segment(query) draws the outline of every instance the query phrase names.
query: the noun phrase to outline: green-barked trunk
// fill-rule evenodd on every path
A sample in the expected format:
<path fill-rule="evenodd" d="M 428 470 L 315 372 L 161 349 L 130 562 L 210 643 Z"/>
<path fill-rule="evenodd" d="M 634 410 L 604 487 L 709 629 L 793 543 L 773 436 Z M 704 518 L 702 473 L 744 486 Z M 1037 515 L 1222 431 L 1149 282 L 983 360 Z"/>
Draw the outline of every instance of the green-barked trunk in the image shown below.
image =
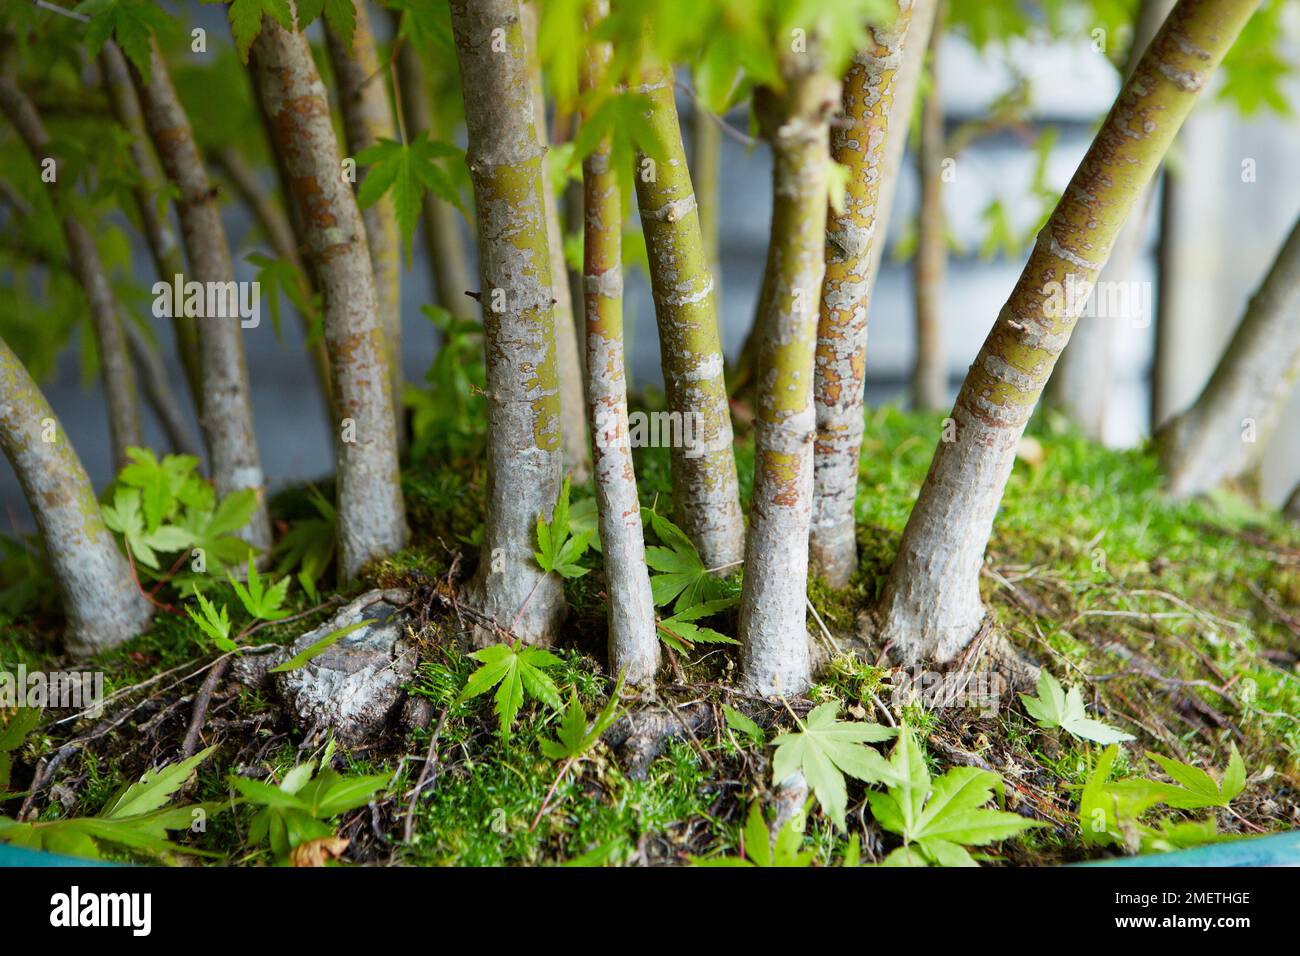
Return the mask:
<path fill-rule="evenodd" d="M 979 576 L 992 524 L 1014 462 L 1017 444 L 1084 304 L 1081 296 L 1069 297 L 1069 290 L 1096 279 L 1126 218 L 1147 185 L 1199 93 L 1257 5 L 1259 0 L 1181 0 L 1130 77 L 1038 239 L 1027 265 L 970 370 L 952 412 L 951 440 L 941 441 L 908 522 L 882 598 L 876 639 L 903 661 L 951 661 L 977 634 L 985 613 L 979 593 Z"/>
<path fill-rule="evenodd" d="M 817 61 L 806 55 L 785 76 L 785 88 L 779 92 L 764 88 L 757 91 L 755 105 L 764 136 L 771 144 L 773 156 L 773 215 L 763 288 L 755 423 L 755 473 L 739 620 L 743 687 L 760 695 L 799 694 L 811 683 L 809 639 L 805 622 L 809 535 L 813 501 L 813 445 L 817 426 L 813 385 L 821 290 L 824 276 L 830 150 L 828 119 L 841 102 L 839 81 L 815 70 L 799 72 Z"/>
<path fill-rule="evenodd" d="M 878 224 L 882 170 L 889 141 L 896 79 L 900 69 L 912 12 L 911 0 L 899 0 L 899 17 L 891 29 L 871 28 L 871 45 L 856 55 L 845 75 L 842 93 L 844 120 L 831 134 L 833 158 L 850 170 L 843 211 L 831 214 L 825 244 L 826 272 L 821 291 L 816 358 L 815 393 L 817 423 L 814 508 L 809 547 L 813 571 L 835 587 L 846 586 L 857 564 L 854 518 L 859 456 L 864 426 L 863 398 L 868 309 L 873 247 L 885 237 Z M 904 121 L 897 136 L 907 134 Z"/>
<path fill-rule="evenodd" d="M 87 654 L 110 648 L 139 634 L 147 628 L 153 609 L 136 586 L 130 569 L 103 520 L 91 483 L 60 422 L 28 372 L 4 341 L 0 338 L 0 444 L 20 482 L 39 529 L 69 619 L 65 643 L 71 653 Z"/>
<path fill-rule="evenodd" d="M 638 155 L 634 179 L 647 249 L 659 336 L 661 364 L 669 413 L 680 416 L 683 435 L 692 435 L 691 447 L 673 447 L 670 454 L 675 518 L 698 550 L 707 567 L 721 569 L 738 564 L 744 552 L 744 526 L 740 508 L 732 432 L 714 294 L 714 282 L 702 240 L 697 209 L 678 118 L 671 70 L 656 67 L 645 72 L 639 91 L 651 102 L 647 118 L 664 153 L 657 157 Z"/>
<path fill-rule="evenodd" d="M 452 23 L 464 93 L 468 138 L 467 158 L 474 187 L 479 237 L 480 299 L 483 310 L 488 409 L 488 452 L 487 507 L 481 560 L 466 599 L 481 613 L 529 643 L 551 643 L 565 609 L 561 583 L 557 575 L 544 574 L 534 559 L 537 516 L 549 519 L 561 487 L 562 443 L 551 267 L 544 198 L 543 156 L 528 76 L 528 60 L 518 0 L 452 0 Z M 501 636 L 478 629 L 474 640 L 495 643 Z"/>
<path fill-rule="evenodd" d="M 362 218 L 350 184 L 343 178 L 340 153 L 322 83 L 305 38 L 266 16 L 250 51 L 254 82 L 273 133 L 273 145 L 294 185 L 294 199 L 322 302 L 324 335 L 339 420 L 335 424 L 337 475 L 339 578 L 345 582 L 354 578 L 364 564 L 402 549 L 408 537 L 400 480 L 395 423 L 384 335 L 379 316 L 370 257 Z"/>
<path fill-rule="evenodd" d="M 608 135 L 583 162 L 584 216 L 584 250 L 583 279 L 588 407 L 593 443 L 593 468 L 599 520 L 599 530 L 608 589 L 608 652 L 611 673 L 623 673 L 628 684 L 652 684 L 659 660 L 654 604 L 645 555 L 644 536 L 629 436 L 622 303 L 622 202 L 618 174 L 610 165 L 611 142 Z M 593 44 L 589 47 L 581 76 L 581 87 L 585 94 L 597 88 L 612 53 L 608 44 Z M 608 0 L 591 0 L 586 13 L 588 28 L 593 29 L 608 12 Z"/>

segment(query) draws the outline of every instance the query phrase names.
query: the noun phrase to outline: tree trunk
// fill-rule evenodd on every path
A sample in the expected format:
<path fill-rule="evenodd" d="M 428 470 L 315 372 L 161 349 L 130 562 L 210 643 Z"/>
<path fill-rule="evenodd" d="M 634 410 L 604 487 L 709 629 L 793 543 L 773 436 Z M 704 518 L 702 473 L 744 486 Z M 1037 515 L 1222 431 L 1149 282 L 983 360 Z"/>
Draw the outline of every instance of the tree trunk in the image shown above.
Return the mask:
<path fill-rule="evenodd" d="M 1030 259 L 967 376 L 951 414 L 957 429 L 951 441 L 941 441 L 905 530 L 881 601 L 879 639 L 905 661 L 950 661 L 975 637 L 985 612 L 979 594 L 980 567 L 1019 439 L 1084 303 L 1064 295 L 1069 283 L 1092 282 L 1105 262 L 1119 230 L 1151 178 L 1200 91 L 1259 0 L 1181 0 L 1123 89 L 1039 238 Z"/>
<path fill-rule="evenodd" d="M 165 211 L 159 208 L 158 195 L 167 182 L 153 151 L 127 63 L 116 44 L 109 40 L 103 48 L 99 60 L 117 121 L 131 136 L 130 152 L 141 181 L 132 192 L 155 270 L 160 279 L 168 282 L 185 270 L 180 245 Z M 198 330 L 193 318 L 173 315 L 170 320 L 175 338 L 176 350 L 184 372 L 195 411 L 201 412 L 202 383 L 198 357 Z"/>
<path fill-rule="evenodd" d="M 559 577 L 541 572 L 534 558 L 537 516 L 550 517 L 561 487 L 562 461 L 561 412 L 543 179 L 545 150 L 538 138 L 537 126 L 518 0 L 451 0 L 452 22 L 464 94 L 468 137 L 467 160 L 474 186 L 479 234 L 480 297 L 483 307 L 488 403 L 488 465 L 487 510 L 481 561 L 466 596 L 473 606 L 529 643 L 551 643 L 566 606 Z M 498 639 L 481 631 L 474 636 L 480 642 Z"/>
<path fill-rule="evenodd" d="M 1192 406 L 1166 423 L 1155 437 L 1170 496 L 1180 499 L 1209 491 L 1248 468 L 1273 431 L 1300 372 L 1300 224 L 1298 220 L 1255 295 L 1206 387 Z"/>
<path fill-rule="evenodd" d="M 340 420 L 336 434 L 339 556 L 340 580 L 349 582 L 367 562 L 391 554 L 405 546 L 408 534 L 400 482 L 394 415 L 383 336 L 363 222 L 352 190 L 341 174 L 342 164 L 323 87 L 304 36 L 287 30 L 267 16 L 251 49 L 254 80 L 275 134 L 274 144 L 294 185 L 294 198 L 323 300 L 323 326 Z"/>
<path fill-rule="evenodd" d="M 945 155 L 945 117 L 941 94 L 940 53 L 944 12 L 941 2 L 935 16 L 935 27 L 930 38 L 930 90 L 922 108 L 917 164 L 920 189 L 917 247 L 913 267 L 915 306 L 915 357 L 912 375 L 912 399 L 914 408 L 930 411 L 946 407 L 948 394 L 947 369 L 943 345 L 943 314 L 942 301 L 947 260 L 947 227 L 943 204 L 943 163 Z"/>
<path fill-rule="evenodd" d="M 846 586 L 857 564 L 854 512 L 860 450 L 864 425 L 863 399 L 868 305 L 872 248 L 885 240 L 879 223 L 881 171 L 892 134 L 906 136 L 907 126 L 891 130 L 895 88 L 906 45 L 913 41 L 908 33 L 914 5 L 908 0 L 899 3 L 899 19 L 891 31 L 873 27 L 870 47 L 856 55 L 845 75 L 842 98 L 845 124 L 831 132 L 832 157 L 850 170 L 844 212 L 831 215 L 825 244 L 826 274 L 821 291 L 814 392 L 816 401 L 815 488 L 809 552 L 814 571 L 834 587 Z"/>
<path fill-rule="evenodd" d="M 208 450 L 214 484 L 221 498 L 243 489 L 253 489 L 259 501 L 257 512 L 238 535 L 259 551 L 270 549 L 271 535 L 265 504 L 264 478 L 256 442 L 240 317 L 232 315 L 198 317 L 198 343 L 203 396 L 199 419 Z M 137 71 L 133 71 L 146 125 L 166 174 L 177 190 L 176 207 L 192 279 L 234 290 L 234 273 L 228 243 L 217 202 L 217 191 L 211 186 L 186 113 L 178 98 L 158 47 L 151 45 L 151 78 L 147 85 Z"/>
<path fill-rule="evenodd" d="M 872 243 L 867 271 L 865 296 L 869 302 L 880 271 L 896 189 L 899 180 L 931 35 L 934 31 L 938 0 L 914 0 L 907 41 L 904 45 L 903 59 L 894 81 L 894 99 L 891 117 L 897 117 L 896 134 L 886 137 L 885 152 L 881 167 L 875 231 L 878 241 Z"/>
<path fill-rule="evenodd" d="M 587 385 L 600 535 L 608 590 L 609 657 L 611 673 L 625 673 L 628 684 L 652 684 L 659 661 L 654 602 L 649 580 L 637 487 L 629 438 L 622 305 L 622 201 L 617 174 L 610 166 L 611 141 L 609 135 L 583 162 L 584 210 L 584 265 L 583 274 Z M 590 43 L 580 83 L 584 94 L 598 88 L 611 56 L 609 43 Z M 608 0 L 590 0 L 586 16 L 590 32 L 608 12 Z"/>
<path fill-rule="evenodd" d="M 67 647 L 74 654 L 88 654 L 107 649 L 135 636 L 146 628 L 153 610 L 136 586 L 129 567 L 103 521 L 90 480 L 55 414 L 31 377 L 4 341 L 0 338 L 0 444 L 20 482 L 43 539 L 68 618 Z M 0 79 L 0 89 L 7 111 L 9 91 Z"/>
<path fill-rule="evenodd" d="M 326 24 L 326 35 L 335 77 L 348 150 L 353 156 L 385 139 L 396 140 L 397 135 L 385 85 L 384 71 L 379 63 L 365 2 L 356 4 L 355 27 L 350 51 L 336 32 Z M 404 445 L 402 406 L 401 315 L 401 267 L 402 245 L 391 195 L 386 194 L 362 213 L 373 273 L 380 320 L 387 347 L 387 360 L 397 425 L 399 446 Z M 357 169 L 358 189 L 366 173 L 365 169 Z"/>
<path fill-rule="evenodd" d="M 69 213 L 61 213 L 61 225 L 74 274 L 87 299 L 92 329 L 98 352 L 108 414 L 115 465 L 119 469 L 128 462 L 126 449 L 143 444 L 135 379 L 122 328 L 119 324 L 116 301 L 93 239 L 85 227 Z M 48 134 L 31 101 L 8 77 L 0 75 L 0 108 L 21 137 L 37 165 L 51 157 Z M 56 182 L 60 170 L 56 162 Z"/>
<path fill-rule="evenodd" d="M 171 388 L 165 367 L 153 345 L 139 328 L 129 321 L 123 323 L 122 327 L 132 361 L 146 399 L 164 433 L 173 452 L 200 457 L 200 451 L 178 399 Z"/>
<path fill-rule="evenodd" d="M 553 291 L 553 305 L 560 392 L 564 466 L 575 482 L 585 481 L 592 471 L 588 449 L 582 364 L 580 359 L 573 304 L 563 246 L 564 239 L 555 192 L 543 165 L 543 189 Z M 549 148 L 542 74 L 537 52 L 538 11 L 535 4 L 526 2 L 521 5 L 522 22 L 528 51 L 529 77 L 537 137 L 544 150 Z"/>
<path fill-rule="evenodd" d="M 810 683 L 809 638 L 805 621 L 817 411 L 813 389 L 819 315 L 817 305 L 826 271 L 828 181 L 830 160 L 828 119 L 841 103 L 840 83 L 817 68 L 815 56 L 805 54 L 783 68 L 784 90 L 779 94 L 766 87 L 756 91 L 755 112 L 773 154 L 773 214 L 763 288 L 762 335 L 757 368 L 754 483 L 739 619 L 743 687 L 762 695 L 802 693 Z"/>
<path fill-rule="evenodd" d="M 256 174 L 237 150 L 227 147 L 216 152 L 212 161 L 227 179 L 265 234 L 277 258 L 289 264 L 299 278 L 300 291 L 304 300 L 310 301 L 314 292 L 309 268 L 300 255 L 297 234 L 289 217 L 279 203 L 263 186 Z M 318 339 L 313 345 L 305 346 L 323 405 L 327 424 L 337 420 L 331 383 L 329 355 L 323 340 Z M 304 340 L 310 336 L 314 317 L 300 312 L 299 317 Z M 285 200 L 290 200 L 292 190 L 285 192 Z"/>
<path fill-rule="evenodd" d="M 1283 510 L 1284 515 L 1293 521 L 1300 522 L 1300 483 L 1298 483 L 1291 493 L 1289 498 L 1285 504 Z"/>
<path fill-rule="evenodd" d="M 1044 401 L 1074 422 L 1084 435 L 1098 442 L 1104 441 L 1112 384 L 1114 348 L 1123 321 L 1138 322 L 1139 315 L 1119 316 L 1097 314 L 1085 318 L 1076 327 L 1054 370 L 1044 395 Z M 1157 181 L 1154 177 L 1138 201 L 1133 215 L 1129 218 L 1115 243 L 1111 256 L 1099 279 L 1099 287 L 1132 280 L 1157 188 Z M 1122 79 L 1127 80 L 1174 4 L 1173 0 L 1142 0 L 1122 74 Z"/>
<path fill-rule="evenodd" d="M 647 117 L 666 153 L 661 158 L 638 155 L 635 179 L 641 220 L 647 248 L 659 336 L 661 362 L 669 413 L 680 416 L 683 436 L 691 426 L 691 449 L 674 442 L 671 455 L 674 514 L 681 527 L 694 543 L 707 567 L 721 568 L 739 563 L 744 551 L 744 535 L 712 276 L 709 269 L 675 104 L 673 75 L 667 68 L 655 68 L 645 74 L 639 91 L 651 101 Z"/>
<path fill-rule="evenodd" d="M 464 244 L 461 239 L 457 221 L 458 213 L 450 204 L 426 192 L 423 200 L 422 229 L 432 274 L 437 303 L 458 319 L 469 320 L 476 318 L 475 311 L 466 293 L 471 287 Z M 409 42 L 401 42 L 397 58 L 399 97 L 408 135 L 413 138 L 424 132 L 432 132 L 432 109 L 425 73 L 418 53 Z M 393 11 L 394 37 L 401 15 L 398 11 Z"/>

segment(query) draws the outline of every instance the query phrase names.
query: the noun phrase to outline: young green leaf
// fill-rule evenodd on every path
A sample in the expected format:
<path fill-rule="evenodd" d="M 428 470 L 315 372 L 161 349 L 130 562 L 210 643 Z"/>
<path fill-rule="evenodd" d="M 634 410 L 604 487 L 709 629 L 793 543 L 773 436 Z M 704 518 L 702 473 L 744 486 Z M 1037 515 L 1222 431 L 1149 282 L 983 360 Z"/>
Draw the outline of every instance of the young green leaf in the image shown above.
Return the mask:
<path fill-rule="evenodd" d="M 544 649 L 517 644 L 498 644 L 474 652 L 469 655 L 483 665 L 472 673 L 457 700 L 464 701 L 486 693 L 496 687 L 494 708 L 499 718 L 500 735 L 504 738 L 509 736 L 511 727 L 526 695 L 543 702 L 557 711 L 563 710 L 563 706 L 556 685 L 543 669 L 560 664 L 560 659 Z"/>
<path fill-rule="evenodd" d="M 140 780 L 125 787 L 107 803 L 98 815 L 102 819 L 114 820 L 141 815 L 157 810 L 166 804 L 175 792 L 189 780 L 199 765 L 211 755 L 216 747 L 209 747 L 189 758 L 145 773 Z"/>
<path fill-rule="evenodd" d="M 858 722 L 842 722 L 837 719 L 839 703 L 828 702 L 814 709 L 799 725 L 800 731 L 780 735 L 774 740 L 773 783 L 779 784 L 800 772 L 826 814 L 840 830 L 844 830 L 847 795 L 844 774 L 866 782 L 880 782 L 889 772 L 880 754 L 864 744 L 884 741 L 897 735 L 897 730 L 870 723 Z"/>
<path fill-rule="evenodd" d="M 295 26 L 292 12 L 288 0 L 232 0 L 228 9 L 228 16 L 237 49 L 241 60 L 247 64 L 251 45 L 261 31 L 263 16 L 270 16 L 286 30 L 294 30 Z"/>
<path fill-rule="evenodd" d="M 692 858 L 692 865 L 702 867 L 802 868 L 810 866 L 817 856 L 814 851 L 801 851 L 804 836 L 800 815 L 793 816 L 783 826 L 773 842 L 759 801 L 755 800 L 751 805 L 747 820 L 742 832 L 744 856 L 730 857 Z"/>
<path fill-rule="evenodd" d="M 583 576 L 590 570 L 578 564 L 578 560 L 586 550 L 589 540 L 586 534 L 570 534 L 569 511 L 570 481 L 566 477 L 549 522 L 539 515 L 537 521 L 536 531 L 538 551 L 534 554 L 539 566 L 546 572 L 553 572 L 570 579 Z"/>
<path fill-rule="evenodd" d="M 619 698 L 623 685 L 623 675 L 619 679 L 606 704 L 589 728 L 584 711 L 578 699 L 576 691 L 571 689 L 570 702 L 563 715 L 557 733 L 557 740 L 542 739 L 540 746 L 544 755 L 553 760 L 576 759 L 591 749 L 600 739 L 604 732 L 618 717 Z"/>
<path fill-rule="evenodd" d="M 1030 715 L 1035 718 L 1039 726 L 1045 729 L 1059 727 L 1077 737 L 1107 745 L 1135 739 L 1132 735 L 1099 721 L 1087 718 L 1081 692 L 1076 684 L 1067 694 L 1060 683 L 1044 668 L 1040 671 L 1037 697 L 1021 694 L 1021 699 Z"/>
<path fill-rule="evenodd" d="M 285 576 L 268 588 L 262 580 L 250 553 L 247 564 L 247 586 L 242 585 L 229 571 L 227 576 L 245 610 L 254 618 L 266 621 L 276 621 L 288 616 L 289 611 L 281 607 L 287 593 L 289 579 Z"/>
<path fill-rule="evenodd" d="M 757 723 L 740 711 L 727 704 L 723 704 L 723 711 L 725 722 L 729 728 L 749 738 L 752 742 L 761 746 L 765 740 L 765 735 Z"/>
<path fill-rule="evenodd" d="M 1195 809 L 1209 807 L 1227 808 L 1232 800 L 1244 790 L 1246 779 L 1244 764 L 1234 742 L 1228 764 L 1221 776 L 1222 783 L 1218 782 L 1205 771 L 1185 763 L 1148 751 L 1147 757 L 1161 766 L 1178 785 L 1167 789 L 1162 801 L 1172 807 L 1183 809 Z"/>
<path fill-rule="evenodd" d="M 396 219 L 404 242 L 408 268 L 410 263 L 412 237 L 419 217 L 425 191 L 465 212 L 460 195 L 448 173 L 437 163 L 439 159 L 461 158 L 464 154 L 454 146 L 429 139 L 427 132 L 423 131 L 406 145 L 387 138 L 357 154 L 356 161 L 369 169 L 358 193 L 358 201 L 363 208 L 371 205 L 391 190 Z"/>
<path fill-rule="evenodd" d="M 231 637 L 231 627 L 226 608 L 224 604 L 219 609 L 201 593 L 196 591 L 194 595 L 200 605 L 200 613 L 196 613 L 192 607 L 187 605 L 185 611 L 191 619 L 219 650 L 229 653 L 236 650 L 237 646 Z"/>
<path fill-rule="evenodd" d="M 694 621 L 717 614 L 736 603 L 735 597 L 709 601 L 689 607 L 658 623 L 657 627 L 661 640 L 680 653 L 688 653 L 696 643 L 729 644 L 738 645 L 739 641 L 710 628 L 697 625 Z"/>

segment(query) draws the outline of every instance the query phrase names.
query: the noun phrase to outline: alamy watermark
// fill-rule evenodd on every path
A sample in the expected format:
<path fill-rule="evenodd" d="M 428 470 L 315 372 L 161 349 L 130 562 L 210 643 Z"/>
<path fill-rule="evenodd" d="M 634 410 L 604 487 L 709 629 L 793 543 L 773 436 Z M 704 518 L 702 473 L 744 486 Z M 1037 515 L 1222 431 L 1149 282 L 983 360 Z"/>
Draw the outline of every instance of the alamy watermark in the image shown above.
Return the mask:
<path fill-rule="evenodd" d="M 72 709 L 85 712 L 87 716 L 96 717 L 101 716 L 104 697 L 104 675 L 102 671 L 73 672 L 67 671 L 29 671 L 20 663 L 14 671 L 0 669 L 0 708 L 20 708 Z"/>
<path fill-rule="evenodd" d="M 1008 689 L 1008 680 L 996 670 L 967 671 L 960 669 L 943 672 L 928 670 L 919 665 L 894 669 L 891 673 L 891 703 L 895 709 L 908 705 L 918 704 L 928 710 L 953 707 L 974 709 L 980 712 L 981 716 L 996 716 Z"/>
<path fill-rule="evenodd" d="M 1091 282 L 1072 273 L 1066 275 L 1064 283 L 1053 281 L 1047 283 L 1042 290 L 1047 297 L 1044 310 L 1047 317 L 1058 318 L 1067 316 L 1126 320 L 1138 329 L 1151 326 L 1153 296 L 1152 283 L 1145 281 L 1118 281 L 1106 280 Z"/>
<path fill-rule="evenodd" d="M 151 287 L 154 298 L 152 310 L 154 315 L 161 318 L 181 317 L 204 318 L 240 318 L 241 328 L 257 328 L 260 323 L 260 282 L 185 281 L 182 274 L 175 274 L 172 282 L 158 281 Z"/>
<path fill-rule="evenodd" d="M 699 412 L 659 411 L 653 412 L 635 411 L 627 415 L 627 434 L 630 448 L 663 447 L 684 449 L 686 458 L 699 458 L 706 450 L 702 442 L 703 417 Z M 601 411 L 596 418 L 594 439 L 599 448 L 606 449 L 617 447 L 622 433 L 622 415 L 614 411 Z"/>

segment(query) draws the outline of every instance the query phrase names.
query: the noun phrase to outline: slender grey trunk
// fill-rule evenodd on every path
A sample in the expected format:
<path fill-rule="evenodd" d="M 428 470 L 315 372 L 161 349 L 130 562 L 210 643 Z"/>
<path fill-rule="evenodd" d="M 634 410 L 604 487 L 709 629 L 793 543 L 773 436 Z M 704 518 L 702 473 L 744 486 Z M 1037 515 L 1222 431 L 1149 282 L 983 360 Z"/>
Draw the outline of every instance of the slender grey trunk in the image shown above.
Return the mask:
<path fill-rule="evenodd" d="M 136 586 L 130 569 L 105 525 L 91 483 L 60 422 L 31 377 L 4 340 L 0 338 L 0 445 L 19 479 L 43 539 L 68 618 L 67 649 L 77 655 L 106 650 L 146 630 L 153 610 Z M 0 79 L 0 95 L 7 94 Z"/>
<path fill-rule="evenodd" d="M 261 31 L 250 50 L 254 81 L 275 135 L 274 146 L 295 186 L 294 198 L 323 302 L 323 325 L 339 416 L 336 434 L 339 558 L 340 580 L 352 580 L 366 563 L 401 550 L 408 537 L 400 480 L 394 415 L 383 330 L 380 322 L 365 229 L 352 189 L 342 176 L 342 163 L 324 90 L 305 38 L 295 31 L 286 31 L 272 18 L 264 16 Z"/>
<path fill-rule="evenodd" d="M 145 397 L 167 437 L 169 445 L 174 452 L 200 457 L 200 450 L 178 399 L 171 387 L 164 364 L 152 344 L 138 327 L 129 321 L 122 324 L 129 351 Z"/>
<path fill-rule="evenodd" d="M 118 315 L 117 304 L 93 239 L 85 227 L 70 214 L 61 214 L 61 226 L 68 248 L 72 270 L 87 299 L 92 330 L 98 351 L 116 468 L 120 468 L 128 462 L 126 451 L 129 447 L 143 445 L 135 378 Z M 17 131 L 38 166 L 51 157 L 48 134 L 31 100 L 7 77 L 0 74 L 0 108 Z M 56 178 L 62 171 L 56 161 Z"/>
<path fill-rule="evenodd" d="M 336 82 L 348 150 L 355 155 L 385 139 L 394 140 L 398 138 L 385 85 L 385 72 L 379 63 L 365 3 L 356 4 L 356 18 L 351 51 L 327 22 L 326 36 Z M 388 193 L 362 212 L 372 266 L 381 325 L 384 331 L 393 404 L 396 414 L 399 445 L 404 445 L 405 431 L 402 413 L 401 308 L 401 268 L 402 246 L 392 198 Z M 366 169 L 358 169 L 358 189 L 366 174 Z"/>
<path fill-rule="evenodd" d="M 814 451 L 815 487 L 809 550 L 813 571 L 833 587 L 846 586 L 857 566 L 854 511 L 864 420 L 864 395 L 868 314 L 873 250 L 884 242 L 879 193 L 890 143 L 907 133 L 906 119 L 895 107 L 895 87 L 914 37 L 911 31 L 912 3 L 902 0 L 896 24 L 889 29 L 871 28 L 869 43 L 856 54 L 845 75 L 843 89 L 843 119 L 831 136 L 832 157 L 850 171 L 843 210 L 830 217 L 826 239 L 826 273 L 821 291 L 814 389 L 817 433 Z"/>
<path fill-rule="evenodd" d="M 828 183 L 831 163 L 829 117 L 840 107 L 840 81 L 820 70 L 813 55 L 783 65 L 784 90 L 779 94 L 765 86 L 756 92 L 755 111 L 773 153 L 773 212 L 763 291 L 762 335 L 757 368 L 754 483 L 739 618 L 743 686 L 754 694 L 801 694 L 811 682 L 809 637 L 806 626 L 807 581 L 814 484 L 814 444 L 818 429 L 814 384 L 823 278 L 826 273 Z"/>
<path fill-rule="evenodd" d="M 553 295 L 543 182 L 545 149 L 538 138 L 535 104 L 529 82 L 528 59 L 518 0 L 451 0 L 451 16 L 464 95 L 468 137 L 467 160 L 474 186 L 479 236 L 480 300 L 483 307 L 488 409 L 488 477 L 485 533 L 479 568 L 468 589 L 467 600 L 481 612 L 529 643 L 551 643 L 566 608 L 559 576 L 542 572 L 535 560 L 535 527 L 539 514 L 549 519 L 560 490 L 562 469 L 561 407 L 552 302 Z M 478 630 L 475 641 L 495 642 L 499 637 Z"/>
<path fill-rule="evenodd" d="M 1054 370 L 1044 395 L 1045 402 L 1065 415 L 1088 437 L 1099 442 L 1104 440 L 1111 396 L 1115 345 L 1124 322 L 1138 324 L 1150 318 L 1139 314 L 1113 315 L 1103 310 L 1080 320 Z M 1158 178 L 1152 180 L 1139 200 L 1135 212 L 1126 223 L 1098 280 L 1098 288 L 1105 289 L 1110 284 L 1132 281 L 1157 189 Z M 1122 79 L 1127 80 L 1174 4 L 1174 0 L 1142 0 L 1134 27 L 1134 33 L 1122 72 Z"/>
<path fill-rule="evenodd" d="M 584 302 L 587 384 L 593 445 L 594 482 L 599 516 L 599 529 L 608 588 L 610 669 L 614 674 L 625 673 L 628 684 L 652 684 L 660 660 L 654 604 L 645 557 L 644 535 L 629 437 L 622 306 L 622 200 L 617 173 L 610 166 L 611 141 L 608 136 L 583 162 L 584 210 Z M 580 80 L 584 92 L 598 89 L 612 53 L 609 44 L 589 44 Z M 586 25 L 592 30 L 608 12 L 608 0 L 589 0 Z"/>
<path fill-rule="evenodd" d="M 272 541 L 265 501 L 264 477 L 257 448 L 240 316 L 232 314 L 225 316 L 203 316 L 198 319 L 198 344 L 203 393 L 200 422 L 208 450 L 214 484 L 221 498 L 245 488 L 256 492 L 259 508 L 239 535 L 256 549 L 266 552 Z M 178 191 L 176 206 L 191 273 L 188 279 L 234 289 L 234 273 L 227 239 L 217 202 L 217 192 L 211 185 L 187 116 L 171 82 L 170 75 L 155 43 L 151 49 L 151 78 L 147 84 L 136 70 L 133 74 L 147 127 L 166 174 Z"/>
<path fill-rule="evenodd" d="M 1300 224 L 1298 220 L 1253 298 L 1208 384 L 1192 406 L 1166 423 L 1155 437 L 1170 494 L 1178 499 L 1209 491 L 1250 468 L 1273 431 L 1300 372 Z"/>
<path fill-rule="evenodd" d="M 904 661 L 951 661 L 974 639 L 985 613 L 979 594 L 980 567 L 1018 444 L 1058 355 L 1065 346 L 1082 304 L 1063 294 L 1071 283 L 1092 282 L 1106 262 L 1112 245 L 1197 97 L 1260 0 L 1181 0 L 1123 89 L 1039 238 L 1031 257 L 965 380 L 952 413 L 951 432 L 945 431 L 906 528 L 880 604 L 878 638 Z"/>

